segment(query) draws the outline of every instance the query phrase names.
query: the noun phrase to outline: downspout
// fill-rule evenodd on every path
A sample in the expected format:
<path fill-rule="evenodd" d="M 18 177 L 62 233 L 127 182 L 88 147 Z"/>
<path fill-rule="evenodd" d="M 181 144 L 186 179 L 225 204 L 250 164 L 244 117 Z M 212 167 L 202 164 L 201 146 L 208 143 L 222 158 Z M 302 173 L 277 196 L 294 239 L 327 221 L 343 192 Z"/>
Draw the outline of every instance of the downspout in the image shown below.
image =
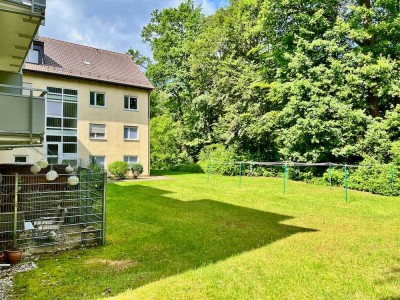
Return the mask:
<path fill-rule="evenodd" d="M 150 116 L 151 118 L 150 109 L 150 95 L 151 91 L 149 91 L 148 94 L 148 173 L 150 177 Z"/>

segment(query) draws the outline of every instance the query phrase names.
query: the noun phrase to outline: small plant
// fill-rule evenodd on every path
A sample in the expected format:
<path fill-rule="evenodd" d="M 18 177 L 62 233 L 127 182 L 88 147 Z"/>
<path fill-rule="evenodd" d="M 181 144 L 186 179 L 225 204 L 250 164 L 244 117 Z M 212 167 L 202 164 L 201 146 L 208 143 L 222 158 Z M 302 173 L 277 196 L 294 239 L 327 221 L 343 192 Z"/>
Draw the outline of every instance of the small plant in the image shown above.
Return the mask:
<path fill-rule="evenodd" d="M 132 163 L 130 166 L 130 168 L 133 174 L 133 177 L 136 178 L 140 175 L 142 174 L 144 169 L 142 164 L 138 163 Z"/>
<path fill-rule="evenodd" d="M 118 179 L 124 179 L 126 176 L 126 174 L 129 169 L 129 165 L 127 162 L 121 161 L 116 161 L 108 165 L 108 169 L 110 173 Z"/>

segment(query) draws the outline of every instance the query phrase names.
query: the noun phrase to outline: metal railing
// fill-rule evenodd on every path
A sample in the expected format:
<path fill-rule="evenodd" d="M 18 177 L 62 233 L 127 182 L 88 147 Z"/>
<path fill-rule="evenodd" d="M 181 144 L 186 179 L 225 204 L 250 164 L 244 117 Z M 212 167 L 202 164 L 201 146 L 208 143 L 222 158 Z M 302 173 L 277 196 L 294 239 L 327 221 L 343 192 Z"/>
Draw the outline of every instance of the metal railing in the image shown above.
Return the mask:
<path fill-rule="evenodd" d="M 45 12 L 46 4 L 46 0 L 9 0 L 7 1 L 22 5 L 31 7 L 31 12 L 34 13 L 39 12 L 40 14 L 44 14 Z"/>
<path fill-rule="evenodd" d="M 13 247 L 24 249 L 27 253 L 50 252 L 85 246 L 103 244 L 105 240 L 105 194 L 106 176 L 102 173 L 94 173 L 86 169 L 81 169 L 76 175 L 80 182 L 76 185 L 68 185 L 68 179 L 72 174 L 60 175 L 53 181 L 48 181 L 44 174 L 32 175 L 2 175 L 0 185 L 0 251 Z"/>

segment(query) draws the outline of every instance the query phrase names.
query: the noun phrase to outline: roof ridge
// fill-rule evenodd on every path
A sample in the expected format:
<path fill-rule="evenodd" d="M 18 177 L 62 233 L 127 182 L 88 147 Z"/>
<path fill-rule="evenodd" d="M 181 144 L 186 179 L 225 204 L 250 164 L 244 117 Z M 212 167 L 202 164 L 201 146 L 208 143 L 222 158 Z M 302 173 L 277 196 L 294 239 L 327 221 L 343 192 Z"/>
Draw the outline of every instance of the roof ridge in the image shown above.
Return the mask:
<path fill-rule="evenodd" d="M 60 42 L 65 43 L 76 45 L 82 47 L 88 48 L 96 50 L 99 50 L 116 54 L 120 55 L 129 56 L 127 53 L 123 53 L 109 50 L 100 48 L 96 48 L 96 47 L 79 44 L 75 42 L 65 41 L 53 38 L 43 36 L 39 36 L 39 39 L 43 38 L 45 39 L 49 39 L 51 40 Z"/>

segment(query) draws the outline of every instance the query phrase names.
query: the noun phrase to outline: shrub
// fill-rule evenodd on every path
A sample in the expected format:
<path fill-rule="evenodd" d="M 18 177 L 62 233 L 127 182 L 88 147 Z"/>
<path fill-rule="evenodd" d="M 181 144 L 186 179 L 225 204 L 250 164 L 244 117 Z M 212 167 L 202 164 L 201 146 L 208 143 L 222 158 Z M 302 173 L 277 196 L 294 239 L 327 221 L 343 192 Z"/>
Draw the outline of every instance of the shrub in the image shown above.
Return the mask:
<path fill-rule="evenodd" d="M 171 167 L 171 171 L 185 172 L 188 173 L 204 173 L 203 169 L 202 168 L 199 164 L 195 163 L 186 163 L 188 164 L 183 164 Z"/>
<path fill-rule="evenodd" d="M 395 165 L 400 166 L 400 141 L 397 141 L 392 143 L 390 153 L 392 159 L 392 163 Z"/>
<path fill-rule="evenodd" d="M 108 169 L 110 173 L 118 179 L 124 179 L 126 176 L 126 174 L 129 169 L 129 165 L 127 162 L 121 161 L 116 161 L 108 165 Z"/>
<path fill-rule="evenodd" d="M 392 185 L 391 174 L 389 165 L 382 165 L 378 163 L 376 159 L 372 158 L 367 158 L 360 164 L 362 165 L 352 173 L 350 173 L 349 180 L 349 188 L 364 191 L 370 192 L 375 194 L 386 195 L 400 195 L 400 183 L 397 173 L 394 177 L 393 188 Z"/>
<path fill-rule="evenodd" d="M 239 174 L 239 164 L 232 164 L 232 162 L 239 161 L 243 158 L 237 154 L 235 150 L 231 148 L 227 148 L 223 145 L 219 144 L 213 144 L 215 145 L 210 145 L 203 148 L 199 155 L 199 164 L 204 172 L 207 173 L 210 165 L 212 174 L 213 173 L 224 175 L 229 175 L 231 176 Z"/>
<path fill-rule="evenodd" d="M 322 183 L 325 185 L 330 185 L 330 179 L 331 177 L 332 185 L 335 186 L 343 186 L 344 182 L 344 173 L 343 169 L 339 169 L 333 168 L 331 170 L 331 175 L 329 169 L 327 169 L 325 173 L 323 175 L 322 179 Z M 317 180 L 314 180 L 314 182 L 321 182 L 321 181 Z"/>
<path fill-rule="evenodd" d="M 142 164 L 138 163 L 133 163 L 129 166 L 131 170 L 135 175 L 135 171 L 137 175 L 138 176 L 142 174 L 144 169 Z"/>

